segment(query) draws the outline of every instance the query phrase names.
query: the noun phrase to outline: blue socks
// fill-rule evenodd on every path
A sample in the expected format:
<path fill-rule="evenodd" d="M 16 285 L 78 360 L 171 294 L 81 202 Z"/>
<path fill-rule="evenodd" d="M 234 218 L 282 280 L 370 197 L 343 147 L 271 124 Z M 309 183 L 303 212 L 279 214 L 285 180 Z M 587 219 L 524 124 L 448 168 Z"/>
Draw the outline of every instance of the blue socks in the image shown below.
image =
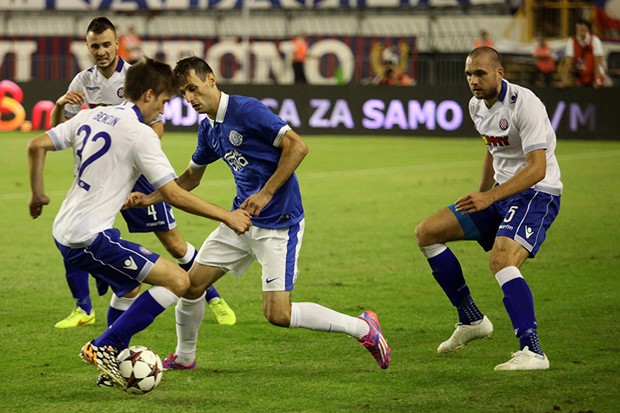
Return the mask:
<path fill-rule="evenodd" d="M 85 271 L 70 267 L 65 261 L 66 280 L 77 306 L 83 309 L 89 315 L 92 311 L 92 303 L 90 298 L 89 281 L 89 273 Z"/>
<path fill-rule="evenodd" d="M 483 315 L 478 308 L 471 296 L 470 291 L 465 281 L 460 264 L 457 258 L 448 247 L 440 243 L 427 247 L 420 248 L 428 261 L 435 279 L 444 291 L 446 295 L 450 300 L 453 306 L 457 308 L 459 322 L 463 324 L 471 324 L 482 319 Z"/>
<path fill-rule="evenodd" d="M 168 307 L 174 304 L 178 301 L 178 297 L 164 287 L 154 286 L 140 295 L 120 317 L 114 321 L 112 325 L 100 336 L 93 341 L 96 346 L 107 345 L 111 345 L 121 350 L 127 346 L 132 336 L 148 327 L 154 320 L 159 315 Z"/>
<path fill-rule="evenodd" d="M 526 346 L 532 351 L 543 355 L 540 345 L 537 333 L 537 326 L 534 309 L 533 297 L 530 288 L 522 276 L 518 268 L 514 266 L 510 266 L 499 271 L 495 276 L 504 293 L 504 297 L 503 302 L 510 318 L 516 335 L 520 340 L 520 350 Z"/>

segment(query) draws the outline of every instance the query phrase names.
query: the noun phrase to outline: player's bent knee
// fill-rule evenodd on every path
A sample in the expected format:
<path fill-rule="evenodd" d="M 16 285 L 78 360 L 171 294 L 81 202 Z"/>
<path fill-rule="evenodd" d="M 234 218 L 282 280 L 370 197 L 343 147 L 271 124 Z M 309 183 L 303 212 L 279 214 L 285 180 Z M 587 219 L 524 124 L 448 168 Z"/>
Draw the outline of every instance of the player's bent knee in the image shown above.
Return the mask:
<path fill-rule="evenodd" d="M 429 230 L 427 224 L 426 226 L 426 221 L 421 222 L 423 223 L 418 224 L 415 228 L 414 233 L 418 247 L 422 247 L 427 246 L 433 244 L 432 235 L 433 235 Z"/>
<path fill-rule="evenodd" d="M 269 323 L 276 326 L 285 327 L 290 327 L 290 315 L 283 312 L 265 311 L 264 314 L 265 318 L 269 321 Z"/>
<path fill-rule="evenodd" d="M 182 271 L 175 271 L 167 281 L 165 286 L 170 290 L 176 295 L 180 297 L 185 295 L 185 294 L 190 287 L 190 281 L 188 276 L 186 272 L 181 270 Z"/>

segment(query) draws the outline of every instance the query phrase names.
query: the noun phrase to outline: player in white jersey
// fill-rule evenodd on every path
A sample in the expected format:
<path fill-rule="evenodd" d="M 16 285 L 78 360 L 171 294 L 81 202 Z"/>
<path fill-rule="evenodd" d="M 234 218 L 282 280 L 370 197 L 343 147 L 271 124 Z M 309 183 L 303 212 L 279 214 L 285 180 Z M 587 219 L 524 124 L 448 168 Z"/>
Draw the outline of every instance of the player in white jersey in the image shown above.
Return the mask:
<path fill-rule="evenodd" d="M 97 17 L 91 21 L 87 29 L 86 44 L 90 55 L 95 65 L 77 74 L 71 83 L 66 94 L 58 98 L 51 115 L 53 127 L 77 115 L 84 104 L 89 108 L 120 104 L 123 100 L 123 88 L 127 71 L 131 66 L 117 55 L 118 41 L 115 26 L 106 17 Z M 163 203 L 147 209 L 134 209 L 121 211 L 130 232 L 153 232 L 168 251 L 187 272 L 191 266 L 197 253 L 194 246 L 184 240 L 177 228 L 172 209 L 169 204 Z M 68 328 L 95 323 L 95 314 L 91 301 L 87 273 L 71 267 L 65 264 L 67 281 L 77 306 L 68 317 L 56 323 L 56 328 Z M 208 292 L 206 298 L 219 323 L 225 325 L 232 325 L 237 321 L 234 312 L 213 286 Z M 108 322 L 116 317 L 130 305 L 130 301 L 120 302 L 113 297 L 108 312 Z M 134 190 L 149 193 L 155 190 L 146 178 L 140 176 Z M 163 123 L 159 115 L 150 125 L 161 138 L 164 131 Z M 108 288 L 98 281 L 99 294 L 103 295 Z"/>
<path fill-rule="evenodd" d="M 239 208 L 251 212 L 253 227 L 246 235 L 238 236 L 222 225 L 210 234 L 201 248 L 195 264 L 189 271 L 191 287 L 176 307 L 178 341 L 176 351 L 163 361 L 164 369 L 185 370 L 196 368 L 196 348 L 199 330 L 204 312 L 204 301 L 202 297 L 208 287 L 228 272 L 241 277 L 255 260 L 261 264 L 264 315 L 271 324 L 289 328 L 305 328 L 319 331 L 343 333 L 355 337 L 373 356 L 381 369 L 388 369 L 390 362 L 390 349 L 382 333 L 376 313 L 367 310 L 356 318 L 313 303 L 291 302 L 291 295 L 298 273 L 297 263 L 304 231 L 304 213 L 299 185 L 295 171 L 308 152 L 307 144 L 284 121 L 261 102 L 254 98 L 225 94 L 217 87 L 213 71 L 205 61 L 195 56 L 179 61 L 174 70 L 185 98 L 198 113 L 207 113 L 207 118 L 201 122 L 198 134 L 198 144 L 188 168 L 179 178 L 179 185 L 190 191 L 198 186 L 208 165 L 221 159 L 227 163 L 233 175 L 237 194 L 233 201 L 233 209 Z M 159 201 L 158 193 L 148 196 L 133 194 L 134 205 L 143 206 Z"/>
<path fill-rule="evenodd" d="M 469 104 L 470 115 L 487 148 L 482 169 L 482 179 L 478 190 L 460 198 L 453 204 L 436 212 L 417 226 L 415 232 L 418 245 L 429 263 L 434 277 L 457 310 L 459 321 L 452 336 L 438 347 L 438 353 L 447 353 L 460 349 L 470 341 L 489 336 L 493 331 L 493 324 L 478 308 L 465 281 L 459 261 L 447 246 L 447 242 L 461 240 L 477 240 L 486 251 L 491 251 L 490 268 L 504 293 L 503 302 L 520 343 L 520 348 L 509 361 L 496 366 L 494 370 L 528 370 L 547 369 L 550 363 L 539 343 L 532 294 L 519 269 L 527 258 L 534 258 L 545 238 L 547 231 L 559 212 L 562 185 L 559 168 L 555 155 L 556 137 L 543 104 L 530 90 L 510 83 L 503 79 L 504 72 L 498 52 L 491 47 L 481 47 L 472 51 L 466 59 L 465 72 L 473 96 Z"/>
<path fill-rule="evenodd" d="M 33 218 L 40 216 L 44 206 L 50 203 L 43 186 L 43 169 L 47 151 L 72 149 L 77 167 L 72 185 L 60 208 L 53 225 L 53 237 L 63 257 L 70 266 L 86 271 L 108 284 L 118 298 L 136 296 L 142 282 L 154 285 L 146 291 L 98 337 L 84 345 L 80 354 L 83 360 L 93 364 L 117 386 L 124 387 L 126 383 L 119 370 L 116 358 L 119 351 L 127 347 L 132 336 L 147 327 L 161 312 L 178 301 L 190 285 L 187 273 L 177 265 L 140 245 L 121 239 L 120 232 L 112 227 L 117 213 L 123 205 L 139 176 L 143 174 L 168 202 L 187 212 L 221 221 L 241 235 L 251 227 L 250 213 L 239 209 L 231 212 L 211 204 L 179 187 L 176 182 L 176 174 L 162 150 L 158 135 L 147 125 L 163 112 L 164 105 L 177 91 L 170 66 L 148 59 L 128 69 L 125 86 L 126 101 L 116 106 L 108 106 L 80 112 L 75 117 L 40 135 L 31 141 L 28 149 L 31 190 L 30 213 Z"/>

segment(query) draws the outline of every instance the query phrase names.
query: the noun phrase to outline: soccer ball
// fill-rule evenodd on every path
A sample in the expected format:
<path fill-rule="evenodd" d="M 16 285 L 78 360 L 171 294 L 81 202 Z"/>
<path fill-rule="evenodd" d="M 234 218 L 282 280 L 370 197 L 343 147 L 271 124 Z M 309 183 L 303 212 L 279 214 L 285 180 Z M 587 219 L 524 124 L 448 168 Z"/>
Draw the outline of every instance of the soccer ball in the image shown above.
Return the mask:
<path fill-rule="evenodd" d="M 145 394 L 155 389 L 161 381 L 163 373 L 162 361 L 158 355 L 153 351 L 144 346 L 136 345 L 122 350 L 117 358 L 118 363 L 121 374 L 126 379 L 127 383 L 126 392 L 133 394 Z"/>

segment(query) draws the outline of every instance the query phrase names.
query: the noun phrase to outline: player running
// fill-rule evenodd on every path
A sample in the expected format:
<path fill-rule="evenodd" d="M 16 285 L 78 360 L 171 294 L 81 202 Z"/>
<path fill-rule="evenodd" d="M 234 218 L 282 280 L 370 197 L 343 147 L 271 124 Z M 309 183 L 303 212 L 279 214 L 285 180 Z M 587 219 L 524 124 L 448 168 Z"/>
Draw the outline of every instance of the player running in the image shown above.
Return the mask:
<path fill-rule="evenodd" d="M 197 112 L 208 114 L 199 126 L 198 143 L 189 166 L 179 178 L 178 184 L 189 191 L 198 186 L 208 165 L 220 159 L 224 160 L 232 172 L 236 186 L 237 194 L 233 201 L 233 209 L 239 208 L 251 213 L 253 227 L 248 233 L 239 236 L 222 224 L 210 234 L 201 248 L 194 265 L 189 271 L 191 287 L 176 306 L 177 332 L 177 350 L 164 360 L 164 368 L 175 370 L 196 369 L 196 348 L 199 330 L 204 313 L 204 293 L 211 285 L 228 272 L 240 277 L 256 259 L 262 265 L 262 291 L 265 318 L 273 325 L 289 328 L 305 328 L 319 331 L 343 333 L 355 337 L 373 356 L 382 370 L 389 367 L 391 354 L 375 312 L 367 311 L 357 317 L 346 315 L 314 303 L 291 302 L 291 294 L 299 272 L 297 263 L 305 227 L 304 212 L 299 185 L 295 171 L 308 152 L 307 144 L 284 121 L 258 100 L 250 97 L 228 95 L 218 89 L 213 71 L 205 61 L 194 56 L 179 61 L 174 70 L 184 97 Z M 146 206 L 162 200 L 157 192 L 149 196 L 135 194 L 134 202 L 139 206 Z"/>

